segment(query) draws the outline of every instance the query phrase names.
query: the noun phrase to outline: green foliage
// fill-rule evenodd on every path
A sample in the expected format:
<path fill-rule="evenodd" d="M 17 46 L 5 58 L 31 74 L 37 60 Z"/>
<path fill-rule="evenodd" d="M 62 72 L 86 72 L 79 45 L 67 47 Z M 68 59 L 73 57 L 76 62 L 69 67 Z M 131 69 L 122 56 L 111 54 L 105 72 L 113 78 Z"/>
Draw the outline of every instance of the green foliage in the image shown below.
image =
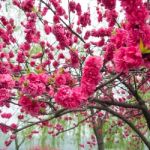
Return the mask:
<path fill-rule="evenodd" d="M 33 45 L 30 51 L 30 56 L 37 54 L 37 53 L 42 52 L 42 47 L 38 44 L 34 45 Z"/>

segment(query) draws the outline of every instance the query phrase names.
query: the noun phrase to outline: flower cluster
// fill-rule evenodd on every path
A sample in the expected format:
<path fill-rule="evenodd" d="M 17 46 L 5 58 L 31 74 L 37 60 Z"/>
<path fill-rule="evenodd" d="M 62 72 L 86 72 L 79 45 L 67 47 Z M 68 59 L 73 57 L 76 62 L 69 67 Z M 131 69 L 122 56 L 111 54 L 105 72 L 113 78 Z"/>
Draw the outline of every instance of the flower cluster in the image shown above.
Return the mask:
<path fill-rule="evenodd" d="M 2 105 L 4 101 L 5 103 L 5 100 L 8 100 L 11 96 L 11 90 L 15 85 L 15 84 L 14 80 L 13 80 L 11 75 L 9 74 L 0 74 L 0 101 Z"/>
<path fill-rule="evenodd" d="M 28 17 L 26 24 L 21 24 L 25 27 L 25 31 L 24 31 L 26 35 L 25 38 L 28 43 L 33 43 L 31 42 L 36 43 L 38 43 L 40 39 L 40 33 L 41 32 L 37 31 L 36 26 L 36 21 L 37 17 L 36 14 L 31 12 L 32 13 L 28 13 L 27 19 Z"/>
<path fill-rule="evenodd" d="M 110 9 L 111 10 L 115 8 L 116 4 L 116 0 L 101 0 L 102 4 L 104 5 L 106 9 Z"/>
<path fill-rule="evenodd" d="M 100 70 L 102 66 L 102 62 L 101 57 L 95 56 L 91 56 L 86 60 L 85 65 L 83 71 L 83 75 L 81 81 L 81 85 L 80 87 L 76 87 L 70 88 L 72 87 L 66 86 L 64 85 L 59 88 L 58 91 L 55 96 L 55 101 L 62 106 L 68 108 L 76 108 L 80 106 L 84 101 L 85 103 L 88 98 L 88 97 L 92 95 L 96 87 L 101 79 Z M 66 80 L 62 80 L 60 81 L 64 81 Z"/>
<path fill-rule="evenodd" d="M 24 94 L 35 97 L 36 96 L 42 95 L 46 90 L 46 85 L 48 82 L 48 76 L 43 74 L 34 74 L 32 73 L 26 76 L 22 76 L 24 77 L 20 78 L 21 92 Z"/>
<path fill-rule="evenodd" d="M 149 55 L 147 55 L 150 48 L 150 40 L 149 42 L 150 34 L 150 26 L 148 23 L 147 25 L 148 17 L 148 11 L 145 4 L 144 4 L 142 0 L 134 0 L 128 1 L 130 0 L 125 0 L 120 2 L 125 12 L 125 15 L 127 20 L 121 24 L 121 28 L 115 29 L 114 30 L 111 35 L 109 39 L 109 41 L 105 47 L 105 61 L 113 60 L 117 72 L 127 72 L 131 69 L 136 69 L 140 67 L 142 65 L 148 67 L 150 66 L 149 59 L 150 61 Z"/>
<path fill-rule="evenodd" d="M 34 7 L 35 0 L 24 0 L 23 2 L 22 0 L 21 7 L 24 11 L 31 12 L 33 9 L 33 5 Z"/>
<path fill-rule="evenodd" d="M 76 68 L 80 67 L 79 66 L 79 62 L 80 64 L 79 60 L 78 51 L 76 50 L 71 50 L 69 51 L 70 55 L 70 59 L 71 67 Z"/>
<path fill-rule="evenodd" d="M 55 84 L 58 88 L 59 87 L 63 85 L 65 85 L 72 86 L 74 81 L 73 80 L 73 79 L 70 73 L 69 72 L 61 71 L 63 72 L 58 71 L 60 72 L 56 73 L 55 78 Z"/>
<path fill-rule="evenodd" d="M 7 19 L 3 16 L 0 17 L 0 23 L 6 28 L 0 28 L 0 37 L 2 40 L 0 44 L 1 49 L 6 47 L 6 45 L 10 45 L 11 42 L 14 43 L 16 42 L 15 38 L 13 36 L 13 34 L 12 34 L 15 28 L 14 21 L 12 18 L 8 20 L 9 19 Z"/>
<path fill-rule="evenodd" d="M 81 81 L 81 85 L 82 91 L 84 94 L 84 95 L 88 97 L 89 96 L 92 94 L 93 94 L 94 91 L 99 82 L 102 78 L 100 72 L 100 70 L 102 66 L 102 62 L 101 57 L 95 56 L 92 56 L 88 57 L 88 58 L 85 63 L 85 65 L 83 69 L 83 73 Z"/>
<path fill-rule="evenodd" d="M 114 55 L 114 62 L 116 67 L 116 71 L 119 72 L 128 72 L 130 68 L 131 69 L 134 69 L 138 67 L 140 67 L 140 66 L 142 63 L 142 56 L 140 51 L 139 48 L 132 46 L 130 47 L 122 47 L 115 52 Z"/>
<path fill-rule="evenodd" d="M 85 13 L 80 16 L 79 15 L 78 21 L 78 25 L 80 25 L 80 23 L 82 27 L 86 27 L 86 26 L 91 24 L 90 15 L 90 13 L 89 12 L 85 12 Z"/>
<path fill-rule="evenodd" d="M 79 87 L 70 88 L 69 86 L 61 86 L 61 87 L 58 91 L 55 96 L 55 101 L 62 106 L 66 108 L 71 108 L 69 109 L 80 107 L 83 102 L 84 102 L 84 98 L 81 91 L 81 88 Z"/>
<path fill-rule="evenodd" d="M 52 31 L 56 38 L 56 39 L 59 43 L 61 48 L 63 49 L 68 46 L 69 46 L 69 40 L 66 34 L 65 29 L 61 24 L 58 24 L 54 25 L 54 26 Z"/>
<path fill-rule="evenodd" d="M 38 100 L 31 98 L 27 96 L 21 96 L 19 100 L 19 104 L 22 106 L 22 110 L 26 112 L 27 113 L 28 113 L 33 116 L 37 116 L 38 115 L 44 110 L 46 105 L 45 104 L 44 102 L 38 102 Z"/>

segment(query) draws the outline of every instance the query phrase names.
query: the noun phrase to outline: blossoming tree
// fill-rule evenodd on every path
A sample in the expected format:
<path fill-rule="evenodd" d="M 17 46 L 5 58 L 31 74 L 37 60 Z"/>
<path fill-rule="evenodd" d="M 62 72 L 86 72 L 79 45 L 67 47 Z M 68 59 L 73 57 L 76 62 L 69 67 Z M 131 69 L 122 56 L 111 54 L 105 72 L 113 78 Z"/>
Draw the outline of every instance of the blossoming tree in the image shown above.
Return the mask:
<path fill-rule="evenodd" d="M 5 142 L 6 147 L 16 140 L 16 150 L 21 145 L 17 143 L 17 134 L 33 126 L 45 127 L 56 129 L 56 132 L 52 132 L 53 136 L 57 136 L 61 133 L 74 129 L 82 123 L 87 123 L 93 128 L 96 139 L 95 143 L 99 150 L 104 150 L 106 139 L 103 135 L 104 125 L 111 119 L 109 130 L 113 130 L 113 126 L 117 125 L 118 130 L 123 129 L 121 133 L 124 138 L 131 136 L 135 140 L 142 142 L 150 150 L 150 143 L 149 134 L 150 126 L 150 105 L 149 101 L 150 83 L 150 4 L 149 0 L 100 0 L 89 2 L 86 7 L 80 2 L 76 0 L 14 0 L 6 1 L 0 1 L 0 9 L 2 13 L 0 15 L 0 96 L 1 118 L 3 118 L 0 124 L 0 128 L 3 133 L 11 136 Z M 70 113 L 70 116 L 65 120 L 74 119 L 71 114 L 81 115 L 83 119 L 75 123 L 73 127 L 65 127 L 60 124 L 52 125 L 52 120 L 63 118 Z M 16 107 L 19 111 L 16 116 L 7 112 L 3 107 L 12 108 Z M 15 122 L 10 124 L 6 121 L 13 117 L 18 117 L 18 123 Z M 8 10 L 4 11 L 9 4 L 9 9 L 13 8 L 14 12 Z M 22 18 L 17 18 L 16 12 L 20 13 Z M 10 17 L 11 12 L 15 17 Z M 114 115 L 117 119 L 113 120 Z"/>

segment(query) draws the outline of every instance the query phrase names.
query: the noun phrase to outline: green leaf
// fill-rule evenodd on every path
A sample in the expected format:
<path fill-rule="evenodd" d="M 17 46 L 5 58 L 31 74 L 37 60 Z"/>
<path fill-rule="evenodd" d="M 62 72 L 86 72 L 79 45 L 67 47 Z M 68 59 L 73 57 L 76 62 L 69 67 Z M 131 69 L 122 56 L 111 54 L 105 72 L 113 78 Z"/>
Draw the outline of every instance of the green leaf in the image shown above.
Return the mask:
<path fill-rule="evenodd" d="M 139 46 L 142 53 L 143 54 L 149 54 L 150 53 L 150 49 L 143 45 L 145 44 L 143 43 L 142 39 L 140 39 L 140 43 Z"/>
<path fill-rule="evenodd" d="M 42 52 L 42 48 L 38 43 L 37 45 L 33 45 L 33 46 L 30 51 L 30 55 L 34 55 L 40 52 Z"/>

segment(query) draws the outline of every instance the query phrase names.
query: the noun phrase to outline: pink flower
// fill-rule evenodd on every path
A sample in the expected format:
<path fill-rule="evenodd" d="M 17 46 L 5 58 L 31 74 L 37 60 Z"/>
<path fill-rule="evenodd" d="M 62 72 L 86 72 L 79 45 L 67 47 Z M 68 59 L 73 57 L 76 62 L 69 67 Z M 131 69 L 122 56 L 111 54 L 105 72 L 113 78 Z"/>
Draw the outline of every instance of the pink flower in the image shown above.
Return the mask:
<path fill-rule="evenodd" d="M 60 74 L 56 76 L 55 83 L 58 87 L 62 85 L 65 85 L 66 83 L 66 78 L 64 74 Z"/>
<path fill-rule="evenodd" d="M 56 38 L 56 39 L 59 43 L 62 49 L 63 49 L 67 46 L 69 46 L 69 40 L 66 34 L 65 28 L 60 24 L 56 24 L 56 26 L 55 24 L 52 31 Z"/>
<path fill-rule="evenodd" d="M 83 96 L 81 92 L 81 88 L 79 87 L 71 88 L 68 86 L 62 86 L 58 91 L 55 96 L 55 101 L 62 106 L 66 108 L 67 108 L 71 109 L 80 107 L 83 102 L 85 98 Z"/>
<path fill-rule="evenodd" d="M 76 50 L 71 50 L 69 51 L 71 58 L 70 56 L 71 65 L 72 67 L 77 68 L 78 68 L 80 63 L 79 60 L 78 51 Z"/>
<path fill-rule="evenodd" d="M 114 55 L 114 61 L 117 73 L 118 72 L 127 72 L 131 69 L 135 69 L 139 67 L 141 67 L 139 66 L 143 63 L 142 56 L 142 55 L 139 49 L 139 48 L 131 46 L 132 47 L 122 47 L 115 52 Z"/>
<path fill-rule="evenodd" d="M 4 142 L 6 147 L 8 147 L 12 142 L 12 140 L 7 140 Z"/>
<path fill-rule="evenodd" d="M 91 95 L 91 93 L 92 95 L 96 87 L 101 79 L 101 77 L 100 70 L 102 66 L 102 62 L 101 57 L 95 56 L 91 56 L 89 57 L 88 58 L 85 63 L 85 65 L 83 69 L 83 73 L 81 81 L 81 86 L 83 94 L 87 97 Z"/>
<path fill-rule="evenodd" d="M 34 83 L 30 83 L 32 82 L 29 83 L 22 88 L 22 92 L 25 94 L 30 94 L 28 95 L 36 96 L 37 92 L 38 92 L 38 88 L 36 84 Z"/>
<path fill-rule="evenodd" d="M 25 55 L 22 51 L 18 51 L 17 57 L 17 61 L 20 63 L 24 63 L 25 61 Z"/>
<path fill-rule="evenodd" d="M 47 35 L 49 35 L 51 32 L 51 27 L 47 24 L 44 25 L 44 30 Z"/>
<path fill-rule="evenodd" d="M 24 51 L 26 51 L 30 50 L 31 47 L 29 43 L 25 42 L 24 43 L 20 45 L 20 49 Z"/>
<path fill-rule="evenodd" d="M 116 20 L 118 16 L 117 12 L 115 11 L 117 10 L 106 10 L 105 15 L 107 22 L 108 20 L 109 26 L 110 27 L 111 27 L 115 25 L 116 24 Z"/>
<path fill-rule="evenodd" d="M 14 82 L 10 74 L 0 74 L 0 88 L 9 88 L 10 89 L 14 87 L 15 85 L 15 80 Z"/>
<path fill-rule="evenodd" d="M 104 5 L 106 9 L 115 9 L 116 1 L 117 0 L 102 0 L 102 4 Z"/>
<path fill-rule="evenodd" d="M 7 118 L 8 119 L 12 117 L 12 114 L 10 113 L 2 113 L 1 116 L 3 118 Z"/>
<path fill-rule="evenodd" d="M 41 13 L 42 16 L 45 16 L 47 14 L 48 10 L 48 8 L 46 7 L 44 7 Z"/>
<path fill-rule="evenodd" d="M 84 82 L 82 82 L 81 87 L 83 95 L 87 98 L 86 99 L 93 94 L 96 87 L 96 85 L 95 84 L 91 84 L 87 82 L 82 83 Z"/>
<path fill-rule="evenodd" d="M 21 89 L 22 93 L 33 96 L 38 96 L 43 94 L 46 90 L 46 86 L 45 86 L 48 82 L 48 76 L 45 74 L 46 75 L 42 74 L 37 74 L 39 75 L 35 74 L 32 73 L 26 76 L 21 77 L 19 82 L 21 86 Z"/>
<path fill-rule="evenodd" d="M 60 22 L 60 18 L 59 15 L 54 15 L 53 17 L 53 21 L 55 24 Z"/>
<path fill-rule="evenodd" d="M 65 85 L 72 86 L 72 85 L 74 82 L 73 78 L 69 72 L 64 72 L 62 73 L 58 72 L 57 74 L 56 72 L 55 83 L 57 87 L 60 87 L 61 85 Z"/>
<path fill-rule="evenodd" d="M 22 107 L 25 112 L 28 113 L 33 116 L 37 116 L 40 112 L 40 109 L 41 107 L 39 102 L 35 100 L 33 100 L 30 98 L 26 96 L 22 96 L 19 100 L 19 103 Z"/>
<path fill-rule="evenodd" d="M 5 135 L 9 130 L 9 128 L 8 127 L 4 125 L 0 125 L 0 129 Z"/>
<path fill-rule="evenodd" d="M 85 66 L 83 72 L 83 74 L 81 82 L 84 83 L 82 82 L 87 83 L 85 82 L 92 84 L 97 85 L 101 78 L 101 76 L 99 72 L 101 71 L 97 68 L 92 66 L 91 67 L 87 66 Z"/>
<path fill-rule="evenodd" d="M 30 82 L 22 88 L 22 92 L 25 94 L 28 94 L 34 96 L 42 95 L 45 91 L 45 85 L 42 83 L 36 83 Z"/>
<path fill-rule="evenodd" d="M 87 25 L 91 25 L 90 13 L 89 12 L 85 12 L 84 14 L 79 17 L 78 21 L 78 25 L 80 25 L 81 23 L 82 27 L 86 27 Z"/>
<path fill-rule="evenodd" d="M 22 9 L 25 11 L 31 12 L 33 8 L 35 0 L 24 0 L 21 4 Z"/>
<path fill-rule="evenodd" d="M 4 101 L 9 99 L 11 95 L 8 89 L 4 88 L 1 88 L 0 91 L 0 102 Z"/>
<path fill-rule="evenodd" d="M 19 100 L 19 104 L 23 106 L 24 107 L 29 107 L 27 106 L 31 105 L 31 99 L 30 101 L 29 97 L 25 96 L 22 96 Z"/>
<path fill-rule="evenodd" d="M 82 11 L 80 3 L 77 3 L 76 6 L 77 15 L 80 16 L 82 12 Z"/>
<path fill-rule="evenodd" d="M 49 75 L 44 73 L 40 74 L 38 74 L 39 81 L 45 84 L 46 85 L 48 83 Z"/>
<path fill-rule="evenodd" d="M 109 61 L 113 59 L 113 54 L 115 50 L 115 45 L 112 43 L 107 44 L 104 48 L 105 52 L 104 56 L 105 62 Z"/>
<path fill-rule="evenodd" d="M 92 67 L 92 66 L 100 69 L 101 68 L 103 63 L 101 57 L 97 56 L 90 56 L 90 58 L 89 56 L 85 62 L 85 66 L 87 66 Z"/>
<path fill-rule="evenodd" d="M 56 13 L 58 16 L 62 16 L 65 15 L 65 9 L 64 11 L 63 7 L 59 6 L 57 7 L 56 8 Z"/>
<path fill-rule="evenodd" d="M 76 5 L 77 4 L 73 1 L 70 1 L 69 4 L 69 10 L 74 13 L 75 13 Z"/>

